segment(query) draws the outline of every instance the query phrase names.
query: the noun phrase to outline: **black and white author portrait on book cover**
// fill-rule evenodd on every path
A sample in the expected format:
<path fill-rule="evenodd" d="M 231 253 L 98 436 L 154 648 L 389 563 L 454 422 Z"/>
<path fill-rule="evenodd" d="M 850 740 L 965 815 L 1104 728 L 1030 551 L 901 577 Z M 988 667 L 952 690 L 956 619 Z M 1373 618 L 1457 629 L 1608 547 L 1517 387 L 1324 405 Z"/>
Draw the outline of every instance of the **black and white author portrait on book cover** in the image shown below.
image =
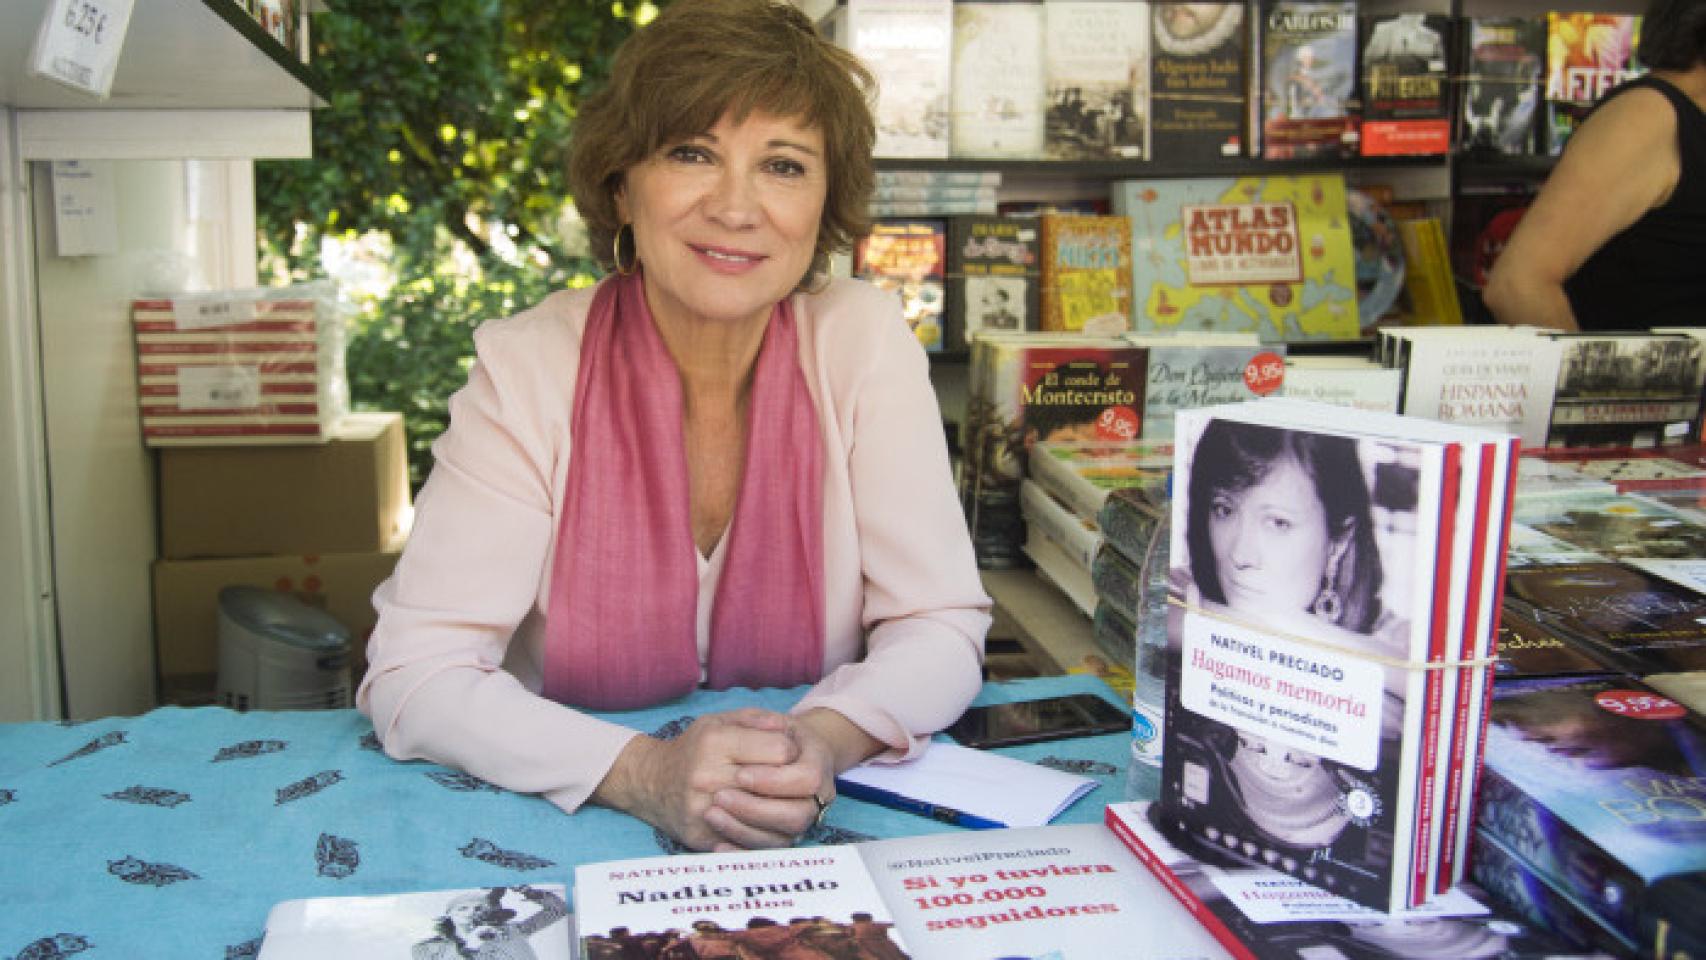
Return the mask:
<path fill-rule="evenodd" d="M 1180 663 L 1166 764 L 1176 802 L 1236 856 L 1290 872 L 1347 895 L 1358 885 L 1381 888 L 1393 856 L 1395 803 L 1404 711 L 1402 672 L 1375 658 L 1408 658 L 1408 608 L 1417 535 L 1418 466 L 1413 448 L 1395 443 L 1210 418 L 1186 418 L 1175 438 L 1179 453 L 1173 550 L 1173 593 L 1185 606 L 1173 611 L 1170 628 Z"/>

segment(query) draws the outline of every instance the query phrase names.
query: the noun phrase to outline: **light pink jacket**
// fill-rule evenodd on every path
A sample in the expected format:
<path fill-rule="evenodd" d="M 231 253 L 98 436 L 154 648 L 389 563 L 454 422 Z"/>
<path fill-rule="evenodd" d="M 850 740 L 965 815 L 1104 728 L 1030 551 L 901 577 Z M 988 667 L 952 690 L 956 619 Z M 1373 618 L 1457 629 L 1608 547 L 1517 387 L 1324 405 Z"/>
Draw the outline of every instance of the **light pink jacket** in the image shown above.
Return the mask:
<path fill-rule="evenodd" d="M 395 573 L 373 595 L 379 618 L 368 647 L 369 669 L 356 697 L 391 757 L 441 762 L 516 792 L 539 793 L 571 813 L 586 801 L 635 732 L 539 696 L 546 605 L 572 439 L 570 425 L 581 338 L 592 297 L 591 289 L 557 293 L 517 316 L 483 325 L 475 335 L 477 358 L 466 386 L 451 398 L 451 425 L 434 446 L 436 464 L 418 499 L 415 526 Z M 801 365 L 818 411 L 824 448 L 825 676 L 794 709 L 830 707 L 891 747 L 890 757 L 909 755 L 960 714 L 978 690 L 989 606 L 955 494 L 926 357 L 903 321 L 895 297 L 857 281 L 835 281 L 824 293 L 795 297 Z M 645 583 L 634 584 L 633 602 L 646 603 Z"/>

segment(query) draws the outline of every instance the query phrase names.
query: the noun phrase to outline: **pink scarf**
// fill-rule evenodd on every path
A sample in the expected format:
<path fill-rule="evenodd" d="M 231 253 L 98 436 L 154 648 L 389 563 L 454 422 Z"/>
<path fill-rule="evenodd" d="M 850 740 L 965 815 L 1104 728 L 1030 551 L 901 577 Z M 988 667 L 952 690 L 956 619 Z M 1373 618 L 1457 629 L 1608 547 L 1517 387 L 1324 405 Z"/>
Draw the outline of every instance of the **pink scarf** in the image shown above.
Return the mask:
<path fill-rule="evenodd" d="M 572 416 L 573 445 L 550 590 L 543 673 L 545 695 L 560 702 L 598 710 L 639 708 L 684 695 L 695 689 L 701 674 L 696 642 L 697 568 L 683 427 L 684 406 L 679 373 L 648 313 L 640 275 L 608 277 L 595 293 L 583 339 Z M 822 448 L 814 406 L 797 359 L 797 333 L 790 303 L 784 299 L 774 310 L 753 372 L 744 470 L 725 549 L 727 556 L 711 615 L 708 686 L 796 686 L 820 678 L 823 652 Z"/>

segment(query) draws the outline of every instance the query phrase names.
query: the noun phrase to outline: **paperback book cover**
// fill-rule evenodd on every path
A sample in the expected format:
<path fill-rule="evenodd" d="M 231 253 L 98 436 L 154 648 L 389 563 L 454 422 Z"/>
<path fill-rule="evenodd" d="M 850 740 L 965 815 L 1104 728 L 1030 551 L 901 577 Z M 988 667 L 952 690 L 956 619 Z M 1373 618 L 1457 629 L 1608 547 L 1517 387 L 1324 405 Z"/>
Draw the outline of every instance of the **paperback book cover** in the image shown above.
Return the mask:
<path fill-rule="evenodd" d="M 1078 335 L 984 333 L 973 340 L 966 415 L 962 425 L 961 497 L 970 524 L 979 565 L 990 569 L 1022 565 L 1021 547 L 1026 536 L 1017 499 L 1031 449 L 1040 441 L 1132 442 L 1140 435 L 1147 353 L 1118 338 L 1097 338 Z"/>
<path fill-rule="evenodd" d="M 1543 625 L 1577 642 L 1596 658 L 1634 675 L 1706 670 L 1706 598 L 1695 591 L 1623 564 L 1603 562 L 1516 569 L 1507 573 L 1508 602 Z"/>
<path fill-rule="evenodd" d="M 1383 367 L 1364 357 L 1305 357 L 1289 356 L 1286 361 L 1285 379 L 1279 394 L 1288 397 L 1337 405 L 1378 413 L 1396 413 L 1402 371 Z"/>
<path fill-rule="evenodd" d="M 1044 153 L 1044 6 L 1037 2 L 963 2 L 954 4 L 951 152 L 954 157 L 1026 159 L 1039 159 Z"/>
<path fill-rule="evenodd" d="M 1038 442 L 1032 450 L 1029 465 L 1030 476 L 1078 515 L 1093 520 L 1099 518 L 1102 508 L 1113 491 L 1127 489 L 1151 493 L 1163 492 L 1172 466 L 1173 448 L 1171 443 L 1146 440 L 1138 442 Z"/>
<path fill-rule="evenodd" d="M 1403 413 L 1440 421 L 1482 426 L 1519 436 L 1525 447 L 1544 447 L 1550 426 L 1554 390 L 1563 353 L 1562 345 L 1553 339 L 1519 334 L 1489 333 L 1483 336 L 1442 336 L 1401 339 L 1397 365 L 1404 369 Z"/>
<path fill-rule="evenodd" d="M 783 949 L 841 949 L 864 941 L 877 957 L 904 958 L 912 955 L 894 928 L 893 914 L 869 875 L 855 846 L 821 846 L 799 849 L 667 856 L 579 865 L 575 871 L 574 902 L 582 957 L 629 956 L 647 940 L 661 940 L 660 956 L 671 948 L 690 956 L 778 955 Z"/>
<path fill-rule="evenodd" d="M 1527 922 L 1583 950 L 1594 949 L 1606 951 L 1595 955 L 1603 957 L 1635 955 L 1638 951 L 1634 943 L 1614 931 L 1550 879 L 1541 875 L 1529 864 L 1512 854 L 1507 846 L 1485 831 L 1477 829 L 1472 844 L 1474 881 L 1502 907 L 1518 915 Z"/>
<path fill-rule="evenodd" d="M 1602 675 L 1613 672 L 1613 668 L 1589 655 L 1584 648 L 1518 610 L 1505 609 L 1500 619 L 1495 670 L 1497 680 L 1502 681 L 1515 678 Z"/>
<path fill-rule="evenodd" d="M 1247 145 L 1247 51 L 1246 4 L 1235 2 L 1205 3 L 1159 0 L 1152 4 L 1150 75 L 1151 79 L 1151 156 L 1168 162 L 1241 157 Z"/>
<path fill-rule="evenodd" d="M 1702 387 L 1706 380 L 1706 363 L 1702 362 L 1703 341 L 1687 336 L 1663 334 L 1598 335 L 1592 334 L 1559 334 L 1564 350 L 1548 439 L 1550 446 L 1582 446 L 1597 445 L 1646 447 L 1690 442 L 1696 434 L 1693 423 L 1700 415 Z"/>
<path fill-rule="evenodd" d="M 1586 492 L 1520 499 L 1513 518 L 1518 522 L 1587 551 L 1615 560 L 1639 558 L 1660 559 L 1685 559 L 1706 556 L 1706 530 L 1658 502 L 1612 492 Z"/>
<path fill-rule="evenodd" d="M 372 960 L 377 957 L 412 957 L 421 960 L 461 957 L 531 957 L 537 960 L 571 960 L 572 927 L 562 884 L 536 884 L 385 895 L 307 898 L 280 902 L 269 913 L 258 960 Z"/>
<path fill-rule="evenodd" d="M 1533 566 L 1549 566 L 1576 563 L 1604 562 L 1606 558 L 1540 531 L 1520 522 L 1513 522 L 1511 526 L 1510 541 L 1506 556 L 1507 570 Z"/>
<path fill-rule="evenodd" d="M 1256 333 L 1262 341 L 1353 339 L 1360 335 L 1355 260 L 1342 175 L 1324 175 L 1118 181 L 1112 186 L 1113 209 L 1131 221 L 1133 319 L 1138 331 L 1206 330 Z"/>
<path fill-rule="evenodd" d="M 1082 331 L 1099 335 L 1117 334 L 1129 329 L 1132 304 L 1132 231 L 1127 217 L 1044 214 L 1041 219 L 1041 329 L 1048 331 Z"/>
<path fill-rule="evenodd" d="M 1360 143 L 1362 156 L 1415 156 L 1444 155 L 1450 152 L 1451 100 L 1449 85 L 1452 20 L 1447 14 L 1404 13 L 1363 15 L 1360 72 L 1362 118 Z"/>
<path fill-rule="evenodd" d="M 1706 933 L 1699 904 L 1706 901 L 1706 818 L 1699 816 L 1706 773 L 1706 733 L 1699 714 L 1627 678 L 1515 681 L 1495 690 L 1482 799 L 1481 829 L 1640 948 L 1642 955 L 1654 956 L 1659 930 L 1670 926 L 1698 940 Z"/>
<path fill-rule="evenodd" d="M 1548 151 L 1558 156 L 1577 125 L 1606 92 L 1643 72 L 1636 59 L 1639 16 L 1628 14 L 1564 12 L 1552 11 L 1547 13 L 1546 99 L 1548 126 Z"/>
<path fill-rule="evenodd" d="M 1044 5 L 1046 94 L 1045 154 L 1048 159 L 1142 159 L 1147 157 L 1149 96 L 1149 4 L 1143 0 L 1047 0 Z"/>
<path fill-rule="evenodd" d="M 946 222 L 939 220 L 881 221 L 873 223 L 871 233 L 857 243 L 853 264 L 854 276 L 868 281 L 879 288 L 895 292 L 900 298 L 905 319 L 926 351 L 939 353 L 945 346 L 944 328 L 946 292 L 945 274 L 947 237 Z"/>
<path fill-rule="evenodd" d="M 1512 17 L 1490 18 L 1475 17 L 1467 20 L 1466 66 L 1458 149 L 1465 153 L 1519 156 L 1537 153 L 1536 144 L 1546 52 L 1546 28 L 1539 20 Z"/>
<path fill-rule="evenodd" d="M 1134 335 L 1133 339 L 1149 348 L 1149 365 L 1145 406 L 1144 439 L 1165 440 L 1172 438 L 1176 411 L 1258 398 L 1282 390 L 1285 376 L 1285 345 L 1281 343 L 1263 345 L 1251 334 L 1244 343 L 1223 342 L 1206 334 L 1183 333 L 1164 335 Z"/>
<path fill-rule="evenodd" d="M 1034 220 L 991 217 L 957 217 L 950 220 L 947 259 L 950 349 L 965 349 L 980 331 L 1034 331 L 1040 328 L 1040 241 L 1038 224 Z"/>
<path fill-rule="evenodd" d="M 1357 4 L 1335 0 L 1279 0 L 1265 7 L 1261 30 L 1262 88 L 1262 156 L 1267 159 L 1338 158 L 1357 153 L 1355 93 L 1357 77 Z"/>
<path fill-rule="evenodd" d="M 1265 861 L 1340 896 L 1383 911 L 1410 906 L 1417 871 L 1425 875 L 1434 814 L 1432 758 L 1441 745 L 1442 683 L 1437 671 L 1388 670 L 1384 662 L 1438 659 L 1450 645 L 1443 634 L 1446 599 L 1435 595 L 1436 574 L 1450 574 L 1457 503 L 1444 448 L 1402 440 L 1340 435 L 1309 423 L 1240 422 L 1236 413 L 1267 403 L 1181 412 L 1177 425 L 1171 556 L 1174 602 L 1169 611 L 1169 665 L 1161 798 L 1167 816 L 1195 837 L 1247 846 L 1252 863 Z M 1310 449 L 1313 476 L 1280 460 L 1285 450 Z M 1327 501 L 1366 505 L 1335 523 L 1325 517 Z M 1319 530 L 1367 530 L 1354 549 L 1349 533 L 1338 548 Z M 1328 470 L 1343 480 L 1330 496 L 1317 492 Z M 1371 503 L 1384 505 L 1381 522 L 1367 512 Z M 1372 537 L 1377 522 L 1390 532 L 1381 542 Z M 1334 595 L 1323 606 L 1323 582 Z"/>
<path fill-rule="evenodd" d="M 1032 533 L 1039 531 L 1064 551 L 1075 566 L 1080 567 L 1087 576 L 1097 552 L 1103 544 L 1103 537 L 1093 518 L 1080 515 L 1035 481 L 1028 478 L 1021 483 L 1020 499 L 1022 512 Z"/>
<path fill-rule="evenodd" d="M 950 154 L 953 13 L 951 0 L 847 0 L 848 47 L 872 71 L 881 92 L 874 111 L 878 130 L 874 156 L 897 158 L 947 158 Z"/>
<path fill-rule="evenodd" d="M 1579 955 L 1569 945 L 1491 907 L 1487 893 L 1467 883 L 1425 908 L 1392 915 L 1376 912 L 1304 883 L 1222 844 L 1204 843 L 1170 821 L 1160 805 L 1144 803 L 1110 803 L 1105 816 L 1110 828 L 1221 943 L 1239 960 L 1396 960 L 1400 958 L 1477 958 L 1481 960 L 1550 960 Z"/>

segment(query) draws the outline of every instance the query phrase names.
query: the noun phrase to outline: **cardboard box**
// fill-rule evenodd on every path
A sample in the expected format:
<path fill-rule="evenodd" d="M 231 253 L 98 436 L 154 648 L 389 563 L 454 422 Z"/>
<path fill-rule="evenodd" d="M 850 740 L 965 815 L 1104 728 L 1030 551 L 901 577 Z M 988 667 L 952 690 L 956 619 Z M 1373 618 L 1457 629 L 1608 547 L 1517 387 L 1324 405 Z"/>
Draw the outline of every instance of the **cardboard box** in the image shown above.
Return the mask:
<path fill-rule="evenodd" d="M 378 552 L 406 529 L 411 513 L 403 417 L 397 413 L 364 413 L 345 416 L 327 443 L 308 446 L 210 447 L 163 449 L 160 454 L 160 556 L 172 560 L 201 558 Z"/>
<path fill-rule="evenodd" d="M 377 617 L 371 603 L 371 593 L 393 570 L 401 549 L 400 540 L 383 551 L 313 555 L 296 555 L 156 562 L 153 569 L 155 632 L 161 702 L 183 705 L 212 704 L 218 669 L 218 592 L 227 585 L 242 585 L 284 590 L 327 612 L 351 631 L 352 688 L 365 670 L 365 646 Z"/>

